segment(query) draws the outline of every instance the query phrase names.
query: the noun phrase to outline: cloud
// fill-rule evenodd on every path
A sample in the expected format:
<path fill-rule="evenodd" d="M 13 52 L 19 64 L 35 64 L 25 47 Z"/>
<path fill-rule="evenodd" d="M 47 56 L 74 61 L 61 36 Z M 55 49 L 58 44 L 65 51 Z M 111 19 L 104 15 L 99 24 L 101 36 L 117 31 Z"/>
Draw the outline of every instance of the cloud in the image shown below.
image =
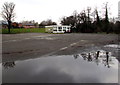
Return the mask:
<path fill-rule="evenodd" d="M 30 20 L 34 20 L 38 22 L 42 22 L 40 21 L 45 20 L 49 18 L 50 18 L 54 21 L 57 22 L 59 21 L 61 17 L 66 16 L 68 16 L 72 14 L 74 10 L 77 10 L 79 14 L 83 9 L 86 9 L 88 5 L 89 6 L 92 7 L 93 10 L 96 6 L 99 8 L 103 10 L 101 6 L 104 4 L 102 3 L 109 2 L 110 6 L 110 12 L 113 14 L 109 16 L 116 17 L 117 17 L 118 13 L 117 10 L 118 12 L 118 1 L 120 0 L 113 0 L 115 1 L 111 0 L 23 0 L 25 1 L 21 0 L 1 0 L 0 3 L 0 7 L 4 2 L 8 1 L 9 2 L 14 2 L 16 5 L 16 17 L 15 21 Z"/>

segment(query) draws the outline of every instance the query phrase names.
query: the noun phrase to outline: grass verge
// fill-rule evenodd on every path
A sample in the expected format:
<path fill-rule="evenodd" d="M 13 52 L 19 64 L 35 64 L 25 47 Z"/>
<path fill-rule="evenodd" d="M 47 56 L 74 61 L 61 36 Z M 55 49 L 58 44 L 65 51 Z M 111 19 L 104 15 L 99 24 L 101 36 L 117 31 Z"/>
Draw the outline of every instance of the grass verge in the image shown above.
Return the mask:
<path fill-rule="evenodd" d="M 26 28 L 13 28 L 11 29 L 10 30 L 10 34 L 25 33 L 45 33 L 45 28 L 30 28 L 24 29 Z M 0 29 L 0 33 L 3 34 L 8 34 L 8 29 Z"/>

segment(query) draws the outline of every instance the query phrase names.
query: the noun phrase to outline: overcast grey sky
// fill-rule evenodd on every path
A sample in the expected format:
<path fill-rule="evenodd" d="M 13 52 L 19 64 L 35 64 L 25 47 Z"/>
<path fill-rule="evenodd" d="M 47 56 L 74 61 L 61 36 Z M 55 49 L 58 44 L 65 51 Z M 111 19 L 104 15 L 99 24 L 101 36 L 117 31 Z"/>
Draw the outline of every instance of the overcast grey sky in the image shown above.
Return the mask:
<path fill-rule="evenodd" d="M 113 17 L 117 17 L 118 15 L 118 1 L 120 1 L 120 0 L 0 0 L 0 12 L 2 7 L 2 6 L 4 2 L 14 2 L 16 5 L 15 10 L 16 16 L 15 21 L 19 22 L 25 20 L 34 20 L 40 23 L 40 22 L 44 20 L 51 19 L 56 22 L 59 22 L 61 17 L 66 16 L 68 16 L 72 14 L 75 9 L 79 14 L 82 10 L 83 10 L 87 8 L 88 6 L 92 7 L 92 8 L 91 12 L 96 6 L 98 9 L 98 10 L 102 10 L 104 11 L 103 7 L 105 6 L 102 4 L 108 2 L 108 7 L 110 7 L 110 12 L 109 10 L 110 15 L 108 16 Z M 2 19 L 0 16 L 0 20 Z M 102 13 L 101 14 L 102 16 Z"/>

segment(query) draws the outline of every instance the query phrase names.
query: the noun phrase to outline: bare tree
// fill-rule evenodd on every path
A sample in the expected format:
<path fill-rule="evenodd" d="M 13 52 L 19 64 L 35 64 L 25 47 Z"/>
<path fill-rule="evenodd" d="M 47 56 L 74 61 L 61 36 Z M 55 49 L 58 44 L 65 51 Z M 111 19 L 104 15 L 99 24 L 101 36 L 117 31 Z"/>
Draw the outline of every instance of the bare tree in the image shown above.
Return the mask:
<path fill-rule="evenodd" d="M 91 7 L 87 7 L 88 17 L 88 22 L 90 22 L 90 15 Z"/>
<path fill-rule="evenodd" d="M 11 24 L 13 19 L 14 19 L 15 15 L 14 11 L 15 5 L 13 2 L 7 3 L 9 2 L 5 2 L 2 7 L 2 16 L 4 19 L 4 20 L 8 22 L 8 32 L 10 33 Z"/>

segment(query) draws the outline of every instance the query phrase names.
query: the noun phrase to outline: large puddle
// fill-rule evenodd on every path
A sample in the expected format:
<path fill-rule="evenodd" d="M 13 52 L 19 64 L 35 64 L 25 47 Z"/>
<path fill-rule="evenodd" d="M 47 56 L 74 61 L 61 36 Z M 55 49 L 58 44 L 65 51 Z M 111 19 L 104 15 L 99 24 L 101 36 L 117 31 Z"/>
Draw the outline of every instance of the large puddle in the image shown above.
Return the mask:
<path fill-rule="evenodd" d="M 2 63 L 3 69 L 3 83 L 118 83 L 118 61 L 114 55 L 115 54 L 112 50 L 110 51 L 108 46 L 104 46 L 105 49 L 93 50 L 94 49 L 86 51 L 71 55 L 55 55 L 33 59 L 21 61 L 7 62 Z M 104 50 L 107 49 L 108 49 L 108 51 Z M 114 49 L 116 49 L 115 47 Z"/>

